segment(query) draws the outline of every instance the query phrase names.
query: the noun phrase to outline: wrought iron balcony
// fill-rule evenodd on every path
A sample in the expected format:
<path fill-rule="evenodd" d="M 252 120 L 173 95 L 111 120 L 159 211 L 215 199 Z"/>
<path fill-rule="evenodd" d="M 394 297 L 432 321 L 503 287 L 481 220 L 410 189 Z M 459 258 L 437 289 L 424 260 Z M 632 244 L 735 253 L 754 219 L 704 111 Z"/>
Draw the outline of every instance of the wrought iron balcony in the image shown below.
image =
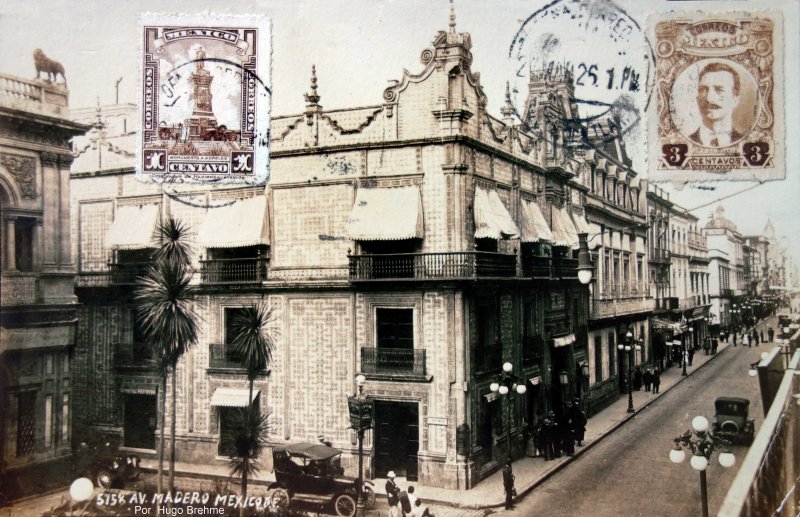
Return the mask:
<path fill-rule="evenodd" d="M 577 279 L 578 260 L 574 258 L 525 255 L 522 260 L 522 272 L 525 277 L 537 279 Z"/>
<path fill-rule="evenodd" d="M 516 255 L 488 252 L 444 252 L 440 253 L 378 254 L 366 255 L 349 255 L 349 277 L 351 281 L 396 280 L 462 279 L 516 277 Z"/>
<path fill-rule="evenodd" d="M 267 260 L 264 256 L 260 258 L 254 257 L 252 258 L 214 259 L 200 261 L 201 269 L 201 282 L 204 284 L 224 284 L 260 282 L 267 279 Z"/>
<path fill-rule="evenodd" d="M 145 276 L 147 270 L 151 263 L 149 262 L 109 262 L 110 278 L 111 285 L 132 285 L 136 284 L 138 278 Z"/>
<path fill-rule="evenodd" d="M 246 370 L 246 366 L 235 352 L 232 344 L 211 344 L 209 347 L 209 369 L 234 370 Z"/>
<path fill-rule="evenodd" d="M 661 248 L 650 248 L 648 259 L 653 262 L 670 262 L 671 254 L 670 250 Z"/>
<path fill-rule="evenodd" d="M 153 351 L 152 345 L 147 343 L 116 343 L 114 346 L 114 365 L 118 368 L 132 368 L 151 369 L 155 367 L 156 363 Z"/>
<path fill-rule="evenodd" d="M 424 377 L 426 374 L 426 354 L 424 349 L 404 349 L 382 348 L 361 348 L 361 369 L 364 374 L 382 374 L 404 376 L 411 376 Z"/>

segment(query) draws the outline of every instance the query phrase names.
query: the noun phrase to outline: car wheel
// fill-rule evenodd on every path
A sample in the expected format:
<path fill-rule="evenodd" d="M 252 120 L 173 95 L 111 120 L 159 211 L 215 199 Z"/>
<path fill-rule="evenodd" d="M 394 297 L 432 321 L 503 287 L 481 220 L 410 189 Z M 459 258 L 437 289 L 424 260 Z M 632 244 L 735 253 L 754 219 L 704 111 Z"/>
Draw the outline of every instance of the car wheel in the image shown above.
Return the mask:
<path fill-rule="evenodd" d="M 273 491 L 271 499 L 272 509 L 279 512 L 287 510 L 290 504 L 291 499 L 289 494 L 287 490 L 283 488 L 278 488 Z"/>
<path fill-rule="evenodd" d="M 725 433 L 739 433 L 739 426 L 736 422 L 729 420 L 722 422 L 720 427 L 721 431 Z"/>
<path fill-rule="evenodd" d="M 334 508 L 338 516 L 343 517 L 351 517 L 355 515 L 356 511 L 356 501 L 350 494 L 341 494 L 334 499 Z"/>
<path fill-rule="evenodd" d="M 376 499 L 374 490 L 368 486 L 364 486 L 363 491 L 364 489 L 365 505 L 365 509 L 371 509 L 375 505 Z"/>
<path fill-rule="evenodd" d="M 112 488 L 113 480 L 113 475 L 108 469 L 102 468 L 97 471 L 95 478 L 96 484 L 100 487 L 106 489 Z"/>

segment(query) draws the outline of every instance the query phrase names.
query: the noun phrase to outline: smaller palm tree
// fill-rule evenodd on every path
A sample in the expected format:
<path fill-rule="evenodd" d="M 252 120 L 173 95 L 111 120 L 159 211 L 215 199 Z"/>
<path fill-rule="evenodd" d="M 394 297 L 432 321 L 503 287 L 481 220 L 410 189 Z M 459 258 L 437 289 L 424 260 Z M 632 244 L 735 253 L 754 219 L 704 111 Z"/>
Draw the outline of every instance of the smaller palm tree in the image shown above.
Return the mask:
<path fill-rule="evenodd" d="M 236 449 L 236 455 L 231 461 L 232 475 L 241 474 L 242 500 L 247 498 L 248 477 L 255 472 L 255 461 L 261 451 L 260 441 L 265 439 L 268 429 L 259 423 L 262 418 L 260 409 L 252 405 L 255 379 L 267 369 L 272 360 L 272 354 L 275 346 L 273 337 L 267 327 L 273 320 L 273 310 L 262 303 L 244 308 L 235 314 L 231 323 L 231 328 L 235 337 L 233 343 L 235 357 L 245 365 L 249 385 L 249 407 L 242 412 L 244 420 Z M 244 506 L 242 506 L 240 515 L 244 517 Z M 265 420 L 269 413 L 263 414 Z"/>
<path fill-rule="evenodd" d="M 240 409 L 232 414 L 229 429 L 223 437 L 226 442 L 233 445 L 233 454 L 227 462 L 232 476 L 241 475 L 243 479 L 256 474 L 262 469 L 258 460 L 261 453 L 266 445 L 271 429 L 270 419 L 271 411 L 262 412 L 259 406 L 252 405 L 249 407 Z M 243 502 L 247 492 L 242 492 Z"/>

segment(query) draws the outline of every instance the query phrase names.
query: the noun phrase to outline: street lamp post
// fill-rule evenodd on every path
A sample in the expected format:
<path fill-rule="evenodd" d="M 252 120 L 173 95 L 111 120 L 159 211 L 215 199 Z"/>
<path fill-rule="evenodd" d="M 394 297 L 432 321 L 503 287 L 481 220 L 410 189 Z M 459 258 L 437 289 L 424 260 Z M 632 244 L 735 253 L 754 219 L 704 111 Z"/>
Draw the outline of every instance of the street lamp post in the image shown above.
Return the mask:
<path fill-rule="evenodd" d="M 625 335 L 626 339 L 625 344 L 618 344 L 618 350 L 626 352 L 628 365 L 627 367 L 628 401 L 627 413 L 634 413 L 632 393 L 632 370 L 633 354 L 634 350 L 641 350 L 641 346 L 633 340 L 633 334 L 629 329 Z"/>
<path fill-rule="evenodd" d="M 511 394 L 515 392 L 521 395 L 526 394 L 526 387 L 524 382 L 519 382 L 522 380 L 512 373 L 513 369 L 513 365 L 509 362 L 505 362 L 502 367 L 503 371 L 497 381 L 490 384 L 490 390 L 501 395 L 509 395 L 506 401 L 507 415 L 507 459 L 511 461 L 511 398 Z"/>
<path fill-rule="evenodd" d="M 713 435 L 709 430 L 709 422 L 704 416 L 696 416 L 692 421 L 692 429 L 673 439 L 674 445 L 669 454 L 670 461 L 677 464 L 682 463 L 685 459 L 687 450 L 692 454 L 690 461 L 692 468 L 698 471 L 700 476 L 700 491 L 703 517 L 709 517 L 706 471 L 713 451 L 720 448 L 724 449 L 718 456 L 718 462 L 723 468 L 728 468 L 734 465 L 735 457 L 730 451 L 730 444 L 726 441 Z"/>
<path fill-rule="evenodd" d="M 348 397 L 348 403 L 351 423 L 351 427 L 357 432 L 358 442 L 358 452 L 359 460 L 357 486 L 357 501 L 356 512 L 359 517 L 363 517 L 365 513 L 365 501 L 363 487 L 363 442 L 365 431 L 372 427 L 373 401 L 366 399 L 363 395 L 363 387 L 366 379 L 364 375 L 360 374 L 355 377 L 358 392 L 356 395 Z"/>
<path fill-rule="evenodd" d="M 681 373 L 682 376 L 688 376 L 686 368 L 687 359 L 686 336 L 685 332 L 681 337 L 682 348 L 681 353 L 682 372 Z"/>

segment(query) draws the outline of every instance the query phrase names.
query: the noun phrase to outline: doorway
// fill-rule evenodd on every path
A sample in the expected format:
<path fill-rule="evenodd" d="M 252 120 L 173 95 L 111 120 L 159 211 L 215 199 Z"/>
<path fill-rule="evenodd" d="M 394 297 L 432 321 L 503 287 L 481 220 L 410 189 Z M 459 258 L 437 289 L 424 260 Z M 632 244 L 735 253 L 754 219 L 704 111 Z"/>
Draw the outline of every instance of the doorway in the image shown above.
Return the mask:
<path fill-rule="evenodd" d="M 408 481 L 418 481 L 418 465 L 417 456 L 419 449 L 419 414 L 418 403 L 379 401 L 375 401 L 375 477 L 384 477 L 391 469 L 399 476 L 405 476 Z"/>
<path fill-rule="evenodd" d="M 156 428 L 157 406 L 155 395 L 140 395 L 126 394 L 124 405 L 124 446 L 134 448 L 155 450 L 156 446 Z"/>

